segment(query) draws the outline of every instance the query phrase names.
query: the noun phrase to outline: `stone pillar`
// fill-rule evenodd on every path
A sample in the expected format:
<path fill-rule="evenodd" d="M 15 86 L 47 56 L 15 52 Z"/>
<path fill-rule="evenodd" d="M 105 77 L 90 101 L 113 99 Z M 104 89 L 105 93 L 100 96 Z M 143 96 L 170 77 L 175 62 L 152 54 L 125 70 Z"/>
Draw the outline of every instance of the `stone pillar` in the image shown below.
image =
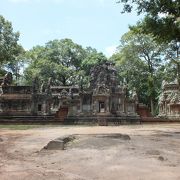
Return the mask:
<path fill-rule="evenodd" d="M 93 100 L 93 111 L 95 114 L 98 113 L 99 109 L 99 105 L 97 100 Z"/>
<path fill-rule="evenodd" d="M 99 111 L 99 101 L 96 100 L 95 103 L 95 110 L 97 114 Z"/>
<path fill-rule="evenodd" d="M 108 112 L 110 112 L 109 101 L 109 96 L 106 100 L 106 112 L 110 113 Z"/>
<path fill-rule="evenodd" d="M 122 102 L 123 109 L 123 113 L 126 113 L 126 108 L 125 99 L 123 99 Z"/>
<path fill-rule="evenodd" d="M 95 101 L 93 97 L 92 99 L 92 106 L 91 104 L 92 108 L 92 112 L 95 113 Z"/>
<path fill-rule="evenodd" d="M 167 115 L 167 102 L 165 100 L 164 107 L 164 114 Z"/>
<path fill-rule="evenodd" d="M 83 105 L 82 95 L 80 98 L 80 113 L 84 112 L 83 111 L 82 107 Z"/>
<path fill-rule="evenodd" d="M 31 107 L 31 114 L 33 115 L 37 115 L 37 98 L 36 94 L 32 94 L 32 98 Z"/>

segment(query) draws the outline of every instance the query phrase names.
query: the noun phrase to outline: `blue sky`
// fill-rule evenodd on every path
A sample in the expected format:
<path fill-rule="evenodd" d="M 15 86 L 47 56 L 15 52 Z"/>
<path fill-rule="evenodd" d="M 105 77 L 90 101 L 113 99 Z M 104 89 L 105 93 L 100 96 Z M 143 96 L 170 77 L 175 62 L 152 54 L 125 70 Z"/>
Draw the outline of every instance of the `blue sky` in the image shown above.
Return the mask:
<path fill-rule="evenodd" d="M 120 4 L 116 4 L 116 0 L 1 0 L 0 7 L 0 14 L 4 16 L 8 20 L 12 22 L 13 27 L 15 31 L 20 31 L 20 42 L 25 49 L 29 49 L 37 45 L 43 45 L 50 40 L 57 39 L 67 38 L 71 38 L 75 42 L 83 46 L 84 47 L 91 46 L 104 53 L 108 56 L 112 54 L 115 48 L 119 43 L 120 38 L 124 33 L 128 31 L 128 25 L 136 23 L 141 17 L 137 17 L 135 13 L 129 14 L 121 14 L 122 7 Z"/>

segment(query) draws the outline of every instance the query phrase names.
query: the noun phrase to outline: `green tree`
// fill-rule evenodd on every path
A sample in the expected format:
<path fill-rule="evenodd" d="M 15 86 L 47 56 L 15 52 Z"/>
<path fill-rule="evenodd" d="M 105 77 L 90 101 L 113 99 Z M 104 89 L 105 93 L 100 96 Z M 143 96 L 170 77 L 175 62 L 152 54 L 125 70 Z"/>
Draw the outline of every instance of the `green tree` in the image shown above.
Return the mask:
<path fill-rule="evenodd" d="M 148 74 L 148 68 L 146 64 L 139 58 L 137 53 L 134 50 L 134 49 L 127 45 L 128 46 L 123 46 L 119 47 L 117 53 L 113 54 L 113 55 L 111 58 L 112 60 L 116 62 L 116 66 L 117 68 L 119 81 L 122 83 L 128 84 L 128 89 L 131 93 L 135 87 L 139 100 L 139 101 L 143 103 L 148 104 L 149 103 L 148 98 L 148 91 L 147 93 L 148 86 L 147 82 Z"/>
<path fill-rule="evenodd" d="M 86 75 L 89 75 L 91 68 L 95 67 L 94 66 L 104 62 L 108 60 L 107 59 L 103 53 L 99 52 L 97 52 L 97 50 L 93 48 L 89 47 L 88 46 L 85 50 L 85 57 L 82 62 L 81 66 L 84 71 L 85 71 Z"/>
<path fill-rule="evenodd" d="M 134 26 L 130 26 L 130 29 L 139 34 L 139 33 L 144 34 L 151 34 L 155 40 L 159 43 L 168 43 L 169 45 L 167 49 L 167 54 L 168 60 L 169 60 L 173 63 L 176 68 L 175 72 L 177 72 L 176 75 L 178 79 L 179 85 L 179 89 L 180 87 L 180 59 L 179 55 L 180 49 L 180 1 L 178 0 L 140 0 L 142 1 L 136 0 L 119 0 L 118 3 L 123 3 L 124 6 L 123 13 L 127 12 L 131 12 L 135 7 L 138 15 L 142 14 L 146 15 L 145 16 L 143 20 L 139 22 Z M 172 58 L 172 53 L 174 54 Z M 171 52 L 170 54 L 168 53 Z"/>
<path fill-rule="evenodd" d="M 17 50 L 19 53 L 14 58 L 12 61 L 8 62 L 4 65 L 5 69 L 7 69 L 7 70 L 12 72 L 15 78 L 14 83 L 17 85 L 18 84 L 20 79 L 22 75 L 22 71 L 21 73 L 23 66 L 24 68 L 24 64 L 26 64 L 25 51 L 22 46 L 19 45 L 17 48 Z"/>
<path fill-rule="evenodd" d="M 80 87 L 82 88 L 86 88 L 89 87 L 90 76 L 90 72 L 93 67 L 97 65 L 106 61 L 107 61 L 107 59 L 104 55 L 103 53 L 99 52 L 94 48 L 90 47 L 87 47 L 85 50 L 85 56 L 81 64 L 81 72 L 80 70 L 77 77 L 79 78 Z"/>
<path fill-rule="evenodd" d="M 29 62 L 29 65 L 25 72 L 25 77 L 28 83 L 32 82 L 32 77 L 39 77 L 40 82 L 44 81 L 47 82 L 49 77 L 51 77 L 55 85 L 73 85 L 77 84 L 83 88 L 88 86 L 89 74 L 91 68 L 95 65 L 103 61 L 107 60 L 105 56 L 101 53 L 99 53 L 93 48 L 89 47 L 85 49 L 81 46 L 75 43 L 70 39 L 63 39 L 61 40 L 56 40 L 50 41 L 44 46 L 37 46 L 28 52 L 27 52 L 26 56 Z"/>
<path fill-rule="evenodd" d="M 35 47 L 27 53 L 27 56 L 29 60 L 29 65 L 25 72 L 25 76 L 28 82 L 31 81 L 33 76 L 38 76 L 40 80 L 42 80 L 47 81 L 50 76 L 52 78 L 54 83 L 56 84 L 63 85 L 70 85 L 74 83 L 73 79 L 76 75 L 79 69 L 80 69 L 80 65 L 85 53 L 83 49 L 80 45 L 74 43 L 72 40 L 68 39 L 63 39 L 61 40 L 56 40 L 50 41 L 44 46 L 46 47 L 41 46 L 37 46 Z"/>
<path fill-rule="evenodd" d="M 178 0 L 119 0 L 118 3 L 123 3 L 124 7 L 123 12 L 131 12 L 134 7 L 138 15 L 143 14 L 145 14 L 145 17 L 142 22 L 138 23 L 138 26 L 142 33 L 147 34 L 152 34 L 156 39 L 157 40 L 161 42 L 169 42 L 173 41 L 180 42 L 180 1 Z"/>
<path fill-rule="evenodd" d="M 143 89 L 148 93 L 146 94 L 144 93 L 143 97 L 146 95 L 148 96 L 148 100 L 150 105 L 152 114 L 154 114 L 155 106 L 156 103 L 157 89 L 160 88 L 155 85 L 160 84 L 156 82 L 156 73 L 158 69 L 161 64 L 161 60 L 163 57 L 164 50 L 164 46 L 161 46 L 155 42 L 154 42 L 152 37 L 148 35 L 135 34 L 133 31 L 130 31 L 124 35 L 121 40 L 120 52 L 122 56 L 121 58 L 124 57 L 128 63 L 126 63 L 127 65 L 126 71 L 127 71 L 129 77 L 129 72 L 131 75 L 129 78 L 132 85 L 137 83 L 140 88 L 142 86 L 147 89 Z M 132 77 L 137 77 L 142 80 L 138 84 L 138 82 Z M 135 74 L 140 72 L 139 76 L 144 76 L 142 77 L 138 77 L 138 75 L 132 75 Z M 143 67 L 144 69 L 146 71 L 143 71 Z M 134 80 L 134 83 L 131 82 Z M 133 66 L 135 66 L 134 70 Z"/>
<path fill-rule="evenodd" d="M 170 42 L 172 43 L 169 43 L 166 49 L 166 60 L 167 60 L 169 65 L 171 65 L 171 66 L 174 70 L 174 80 L 176 76 L 177 77 L 179 85 L 179 91 L 180 89 L 180 42 L 172 41 Z"/>
<path fill-rule="evenodd" d="M 47 43 L 45 47 L 46 55 L 46 57 L 56 63 L 60 64 L 65 67 L 74 69 L 75 70 L 79 70 L 80 68 L 81 63 L 84 58 L 85 52 L 83 48 L 79 45 L 75 43 L 70 39 L 64 39 L 60 40 L 54 40 Z"/>
<path fill-rule="evenodd" d="M 32 77 L 35 76 L 39 77 L 40 81 L 47 81 L 49 77 L 52 77 L 54 84 L 59 85 L 68 85 L 79 84 L 81 87 L 84 86 L 86 87 L 88 85 L 89 73 L 91 67 L 99 62 L 103 59 L 105 59 L 105 57 L 102 53 L 98 53 L 95 49 L 89 48 L 85 49 L 81 46 L 75 43 L 70 39 L 64 39 L 60 40 L 56 40 L 50 41 L 44 46 L 37 46 L 28 52 L 26 56 L 29 60 L 29 65 L 25 72 L 25 77 L 28 83 L 32 81 Z"/>
<path fill-rule="evenodd" d="M 13 32 L 13 28 L 11 22 L 7 21 L 4 17 L 0 15 L 0 68 L 2 72 L 5 64 L 7 66 L 5 67 L 10 67 L 10 65 L 11 65 L 16 61 L 18 56 L 20 55 L 22 51 L 22 47 L 18 44 L 19 36 L 19 32 Z"/>

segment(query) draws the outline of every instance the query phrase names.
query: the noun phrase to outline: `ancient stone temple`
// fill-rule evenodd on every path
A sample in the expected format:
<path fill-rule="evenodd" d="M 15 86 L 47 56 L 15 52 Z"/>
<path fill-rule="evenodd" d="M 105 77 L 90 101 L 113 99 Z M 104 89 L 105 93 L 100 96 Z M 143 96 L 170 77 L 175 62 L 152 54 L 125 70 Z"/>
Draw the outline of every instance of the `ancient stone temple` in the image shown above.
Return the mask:
<path fill-rule="evenodd" d="M 53 86 L 53 82 L 50 79 L 46 86 L 42 85 L 39 90 L 36 85 L 37 83 L 35 78 L 32 86 L 14 86 L 10 83 L 2 82 L 0 96 L 0 116 L 26 116 L 49 117 L 53 118 L 57 121 L 67 123 L 98 123 L 102 125 L 106 125 L 112 123 L 124 124 L 127 123 L 138 123 L 140 119 L 136 112 L 138 102 L 137 95 L 135 91 L 132 93 L 132 97 L 127 97 L 127 89 L 126 85 L 119 85 L 117 78 L 117 73 L 113 63 L 107 62 L 91 69 L 90 78 L 89 88 L 85 89 L 80 88 L 77 86 Z"/>
<path fill-rule="evenodd" d="M 7 75 L 11 73 L 7 73 L 1 83 L 0 90 L 0 117 L 7 117 L 11 118 L 19 116 L 23 117 L 24 116 L 35 116 L 46 115 L 50 114 L 50 104 L 51 96 L 47 93 L 43 92 L 39 92 L 35 85 L 37 84 L 36 79 L 35 79 L 33 83 L 33 86 L 16 86 L 11 84 L 12 82 L 12 75 Z"/>
<path fill-rule="evenodd" d="M 87 89 L 80 89 L 76 86 L 68 87 L 59 86 L 57 87 L 51 86 L 52 98 L 51 113 L 55 114 L 56 118 L 62 121 L 71 122 L 81 123 L 86 122 L 97 122 L 101 123 L 105 125 L 107 122 L 128 123 L 135 123 L 139 122 L 139 117 L 136 113 L 137 99 L 137 95 L 134 93 L 132 98 L 128 98 L 126 95 L 127 87 L 118 85 L 117 77 L 117 73 L 113 63 L 107 62 L 107 63 L 97 66 L 91 70 L 90 87 Z"/>
<path fill-rule="evenodd" d="M 162 93 L 160 94 L 159 101 L 159 117 L 166 118 L 172 120 L 180 120 L 180 94 L 179 85 L 177 80 L 174 81 L 170 83 L 165 82 L 167 81 L 163 81 L 162 86 Z"/>

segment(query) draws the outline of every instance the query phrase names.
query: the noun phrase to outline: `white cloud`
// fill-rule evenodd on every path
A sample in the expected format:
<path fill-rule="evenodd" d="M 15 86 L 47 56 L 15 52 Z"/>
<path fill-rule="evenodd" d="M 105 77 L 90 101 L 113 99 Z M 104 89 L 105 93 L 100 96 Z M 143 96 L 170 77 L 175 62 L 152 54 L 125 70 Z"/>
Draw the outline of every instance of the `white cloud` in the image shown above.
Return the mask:
<path fill-rule="evenodd" d="M 113 45 L 105 48 L 105 52 L 106 56 L 110 57 L 111 56 L 116 52 L 117 46 L 118 45 Z"/>

